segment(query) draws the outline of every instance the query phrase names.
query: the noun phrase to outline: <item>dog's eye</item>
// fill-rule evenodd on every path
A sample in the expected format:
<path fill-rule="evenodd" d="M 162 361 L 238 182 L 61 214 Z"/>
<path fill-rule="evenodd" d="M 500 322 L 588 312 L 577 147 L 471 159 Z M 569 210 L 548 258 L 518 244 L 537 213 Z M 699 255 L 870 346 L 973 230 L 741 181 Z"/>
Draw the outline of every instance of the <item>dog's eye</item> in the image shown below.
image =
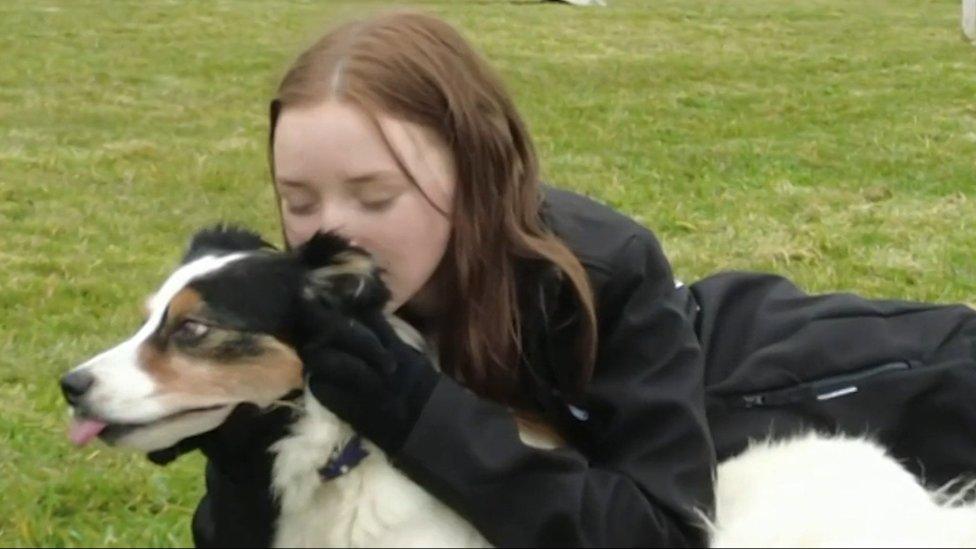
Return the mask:
<path fill-rule="evenodd" d="M 208 325 L 192 320 L 184 320 L 173 333 L 173 336 L 183 341 L 192 341 L 203 337 L 210 331 L 210 327 Z"/>

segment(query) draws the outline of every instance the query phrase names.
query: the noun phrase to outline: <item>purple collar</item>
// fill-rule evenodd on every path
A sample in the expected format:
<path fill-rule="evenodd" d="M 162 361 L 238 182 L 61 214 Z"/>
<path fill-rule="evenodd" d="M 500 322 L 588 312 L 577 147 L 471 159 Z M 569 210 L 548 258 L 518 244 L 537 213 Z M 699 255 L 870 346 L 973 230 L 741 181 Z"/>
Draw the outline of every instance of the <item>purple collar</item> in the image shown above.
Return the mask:
<path fill-rule="evenodd" d="M 337 447 L 333 451 L 328 461 L 323 467 L 319 469 L 319 474 L 323 481 L 330 481 L 345 474 L 360 463 L 369 453 L 363 448 L 361 436 L 357 434 L 352 437 L 341 449 Z"/>

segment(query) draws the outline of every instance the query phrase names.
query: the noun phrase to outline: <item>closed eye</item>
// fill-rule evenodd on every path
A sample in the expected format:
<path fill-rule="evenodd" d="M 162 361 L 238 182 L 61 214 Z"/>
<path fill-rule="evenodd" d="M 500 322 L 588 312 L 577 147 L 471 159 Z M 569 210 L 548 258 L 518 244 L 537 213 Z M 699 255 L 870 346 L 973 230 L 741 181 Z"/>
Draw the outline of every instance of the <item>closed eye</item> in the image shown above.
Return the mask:
<path fill-rule="evenodd" d="M 369 201 L 365 201 L 362 203 L 363 207 L 367 210 L 374 211 L 381 211 L 386 209 L 391 206 L 394 201 L 396 197 L 392 197 L 379 200 Z"/>
<path fill-rule="evenodd" d="M 302 204 L 297 204 L 297 205 L 286 202 L 286 208 L 288 212 L 294 215 L 308 215 L 314 213 L 317 207 L 317 202 L 310 202 Z"/>

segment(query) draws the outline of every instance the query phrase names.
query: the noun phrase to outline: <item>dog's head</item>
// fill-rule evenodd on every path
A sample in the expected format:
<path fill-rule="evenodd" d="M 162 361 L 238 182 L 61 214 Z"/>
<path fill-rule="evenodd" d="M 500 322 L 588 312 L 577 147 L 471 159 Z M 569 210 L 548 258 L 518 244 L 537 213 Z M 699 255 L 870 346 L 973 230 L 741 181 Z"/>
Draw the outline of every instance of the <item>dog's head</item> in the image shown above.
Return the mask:
<path fill-rule="evenodd" d="M 350 314 L 381 308 L 390 296 L 369 256 L 335 235 L 319 234 L 302 247 L 285 253 L 277 250 L 250 231 L 218 226 L 195 234 L 180 266 L 147 301 L 147 320 L 132 337 L 69 371 L 61 379 L 62 390 L 74 413 L 70 437 L 79 446 L 97 437 L 108 443 L 148 451 L 166 448 L 183 439 L 218 427 L 238 404 L 251 403 L 264 408 L 303 386 L 302 367 L 294 348 L 304 299 L 323 301 Z"/>

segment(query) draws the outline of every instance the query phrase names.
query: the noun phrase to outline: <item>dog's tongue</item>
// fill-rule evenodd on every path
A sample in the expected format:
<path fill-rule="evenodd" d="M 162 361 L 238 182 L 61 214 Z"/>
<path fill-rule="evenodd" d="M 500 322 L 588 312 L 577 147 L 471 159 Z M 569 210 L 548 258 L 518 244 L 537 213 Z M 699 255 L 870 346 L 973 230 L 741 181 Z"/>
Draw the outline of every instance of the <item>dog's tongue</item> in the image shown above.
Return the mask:
<path fill-rule="evenodd" d="M 77 446 L 83 446 L 89 442 L 99 434 L 107 425 L 107 423 L 90 419 L 79 419 L 75 418 L 72 422 L 68 435 L 71 442 Z"/>

